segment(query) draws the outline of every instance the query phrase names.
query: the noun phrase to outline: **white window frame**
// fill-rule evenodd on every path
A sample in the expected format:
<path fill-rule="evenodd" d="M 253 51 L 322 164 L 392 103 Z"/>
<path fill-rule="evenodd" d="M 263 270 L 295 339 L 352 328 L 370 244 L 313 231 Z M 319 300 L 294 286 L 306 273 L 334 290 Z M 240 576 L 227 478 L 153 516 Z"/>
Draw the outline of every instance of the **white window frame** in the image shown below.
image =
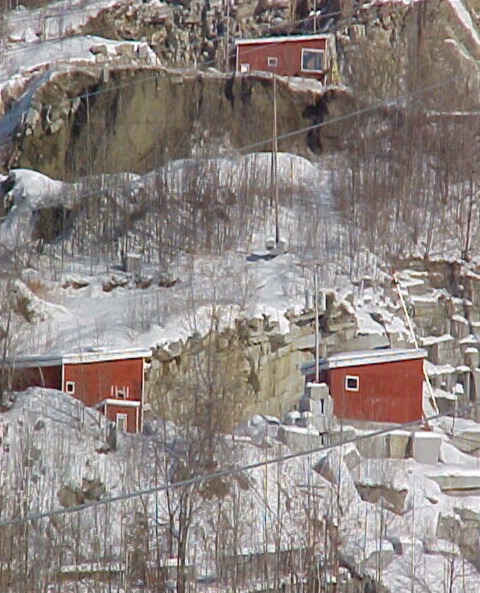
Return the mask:
<path fill-rule="evenodd" d="M 240 73 L 246 74 L 250 73 L 250 64 L 248 63 L 241 63 L 240 66 Z"/>
<path fill-rule="evenodd" d="M 74 395 L 75 393 L 75 382 L 73 381 L 66 381 L 65 386 L 65 391 L 67 394 Z"/>
<path fill-rule="evenodd" d="M 267 66 L 269 67 L 276 68 L 278 65 L 278 58 L 273 56 L 269 56 L 268 58 L 267 56 Z"/>
<path fill-rule="evenodd" d="M 128 386 L 124 386 L 120 388 L 116 386 L 115 387 L 115 397 L 118 399 L 128 399 L 129 397 L 129 388 Z"/>
<path fill-rule="evenodd" d="M 124 432 L 128 432 L 128 414 L 122 413 L 116 413 L 115 420 L 116 427 L 118 431 Z M 123 427 L 120 426 L 122 423 Z"/>
<path fill-rule="evenodd" d="M 301 59 L 301 68 L 302 72 L 323 73 L 325 68 L 324 66 L 325 56 L 325 49 L 302 48 Z M 316 69 L 304 68 L 304 57 L 306 53 L 322 54 L 322 69 Z"/>
<path fill-rule="evenodd" d="M 345 377 L 345 389 L 346 391 L 357 392 L 359 391 L 359 386 L 360 380 L 359 376 L 347 375 Z M 355 387 L 349 387 L 349 381 L 352 381 L 351 380 L 355 381 L 356 385 Z"/>

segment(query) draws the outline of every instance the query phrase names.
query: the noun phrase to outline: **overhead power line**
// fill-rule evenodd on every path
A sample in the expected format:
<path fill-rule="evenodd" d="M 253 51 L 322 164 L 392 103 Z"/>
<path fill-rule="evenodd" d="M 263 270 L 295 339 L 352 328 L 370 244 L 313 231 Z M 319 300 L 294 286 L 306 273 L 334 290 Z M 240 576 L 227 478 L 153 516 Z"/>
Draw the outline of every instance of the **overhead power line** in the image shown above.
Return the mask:
<path fill-rule="evenodd" d="M 460 73 L 446 79 L 419 89 L 400 95 L 395 98 L 381 99 L 376 102 L 372 105 L 335 117 L 327 121 L 321 122 L 300 128 L 277 136 L 277 140 L 285 139 L 330 125 L 334 125 L 347 120 L 379 109 L 383 107 L 389 107 L 402 105 L 412 98 L 426 93 L 432 90 L 448 85 L 462 77 Z M 106 93 L 157 80 L 160 72 L 156 72 L 154 75 L 128 82 L 111 86 L 105 89 L 98 89 L 94 91 L 83 93 L 66 101 L 72 103 L 79 99 L 85 99 Z M 247 151 L 251 149 L 266 145 L 271 145 L 273 137 L 268 137 L 266 139 L 237 148 L 238 151 Z M 161 72 L 177 73 L 177 69 L 166 69 Z M 125 125 L 144 125 L 139 122 L 135 124 L 134 122 L 125 122 Z M 159 123 L 154 120 L 149 120 L 148 124 Z"/>
<path fill-rule="evenodd" d="M 199 475 L 172 483 L 165 483 L 147 488 L 113 496 L 99 500 L 64 508 L 59 508 L 15 518 L 0 521 L 0 528 L 5 527 L 25 524 L 47 518 L 76 513 L 89 509 L 146 496 L 164 491 L 182 488 L 224 477 L 228 477 L 243 472 L 249 471 L 308 456 L 329 451 L 341 446 L 352 444 L 372 438 L 388 434 L 396 430 L 407 429 L 412 429 L 421 425 L 449 415 L 445 412 L 430 416 L 420 420 L 396 424 L 388 428 L 384 428 L 361 435 L 354 436 L 338 443 L 324 445 L 310 449 L 279 456 L 238 467 L 231 467 Z M 461 406 L 457 411 L 457 415 L 467 412 L 478 407 L 480 402 Z"/>
<path fill-rule="evenodd" d="M 373 104 L 363 108 L 352 111 L 340 116 L 335 117 L 327 121 L 317 123 L 282 134 L 278 135 L 277 140 L 282 140 L 313 131 L 329 125 L 333 126 L 338 123 L 347 121 L 360 115 L 375 111 L 379 109 L 396 105 L 401 106 L 407 103 L 411 98 L 416 97 L 447 85 L 451 85 L 452 82 L 461 78 L 462 74 L 456 74 L 451 77 L 419 89 L 401 95 L 394 99 L 385 99 L 379 100 Z M 99 89 L 95 92 L 82 94 L 77 97 L 81 98 L 85 98 L 122 88 L 126 88 L 134 85 L 156 80 L 158 77 L 158 72 L 155 75 L 126 83 L 116 85 L 107 89 Z M 100 195 L 108 191 L 123 190 L 131 181 L 120 181 L 119 183 L 95 190 L 86 191 L 76 196 L 79 199 Z M 270 147 L 272 142 L 272 136 L 266 139 L 242 146 L 236 149 L 239 152 L 247 152 L 264 147 Z M 76 98 L 71 98 L 69 101 L 73 102 Z M 176 70 L 171 70 L 171 72 L 176 72 Z M 72 182 L 72 187 L 76 184 Z M 156 123 L 152 120 L 151 124 Z M 118 173 L 119 176 L 124 173 Z"/>
<path fill-rule="evenodd" d="M 135 85 L 155 80 L 159 77 L 157 72 L 155 75 L 138 80 L 111 86 L 108 88 L 101 89 L 91 92 L 86 92 L 66 100 L 72 103 L 78 99 L 88 98 L 105 93 Z M 325 35 L 332 34 L 345 28 L 346 24 L 351 23 L 351 19 L 348 19 L 347 23 L 343 21 L 323 32 L 317 33 L 319 35 Z M 203 72 L 193 65 L 182 68 L 177 67 L 173 68 L 167 67 L 166 70 L 170 70 L 174 72 L 192 72 L 192 68 L 199 72 Z M 57 39 L 47 40 L 42 43 L 53 43 L 67 39 L 71 39 L 77 37 L 83 37 L 83 35 L 76 35 L 72 36 L 68 35 Z M 310 16 L 295 21 L 291 21 L 287 24 L 297 25 L 311 21 L 314 17 Z M 339 15 L 341 11 L 334 11 L 324 14 L 320 14 L 317 18 L 327 18 Z M 205 38 L 205 41 L 220 41 L 224 39 L 224 35 L 218 35 L 211 38 Z M 457 78 L 458 75 L 446 80 L 440 81 L 439 87 L 450 83 Z M 245 54 L 261 51 L 262 47 L 253 47 L 245 51 Z M 233 71 L 225 72 L 218 71 L 223 75 L 232 75 L 237 73 Z M 273 42 L 277 37 L 273 35 L 263 38 Z M 202 64 L 202 67 L 206 67 L 217 61 L 208 61 Z M 359 24 L 365 24 L 369 19 L 362 19 Z M 295 34 L 290 36 L 294 38 L 302 37 L 302 35 Z M 380 100 L 394 102 L 398 99 L 394 99 Z M 254 39 L 247 39 L 241 38 L 242 41 L 253 41 Z M 118 39 L 118 42 L 126 41 L 131 42 L 131 40 Z M 23 50 L 29 50 L 28 46 L 20 49 Z M 298 132 L 305 130 L 309 130 L 308 126 Z M 97 31 L 107 30 L 110 28 L 104 28 Z M 271 143 L 272 139 L 263 141 Z M 132 43 L 140 43 L 140 41 L 135 41 Z M 420 88 L 417 92 L 423 92 Z M 316 33 L 308 32 L 309 35 Z M 105 41 L 111 41 L 109 38 Z"/>

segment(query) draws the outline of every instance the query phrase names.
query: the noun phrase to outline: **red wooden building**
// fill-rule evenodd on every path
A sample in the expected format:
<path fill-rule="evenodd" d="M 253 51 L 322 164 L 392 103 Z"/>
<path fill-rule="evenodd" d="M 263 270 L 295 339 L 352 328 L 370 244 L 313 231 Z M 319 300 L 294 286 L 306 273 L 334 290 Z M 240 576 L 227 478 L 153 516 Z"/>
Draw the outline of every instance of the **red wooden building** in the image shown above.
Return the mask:
<path fill-rule="evenodd" d="M 310 35 L 306 36 L 291 36 L 236 40 L 236 71 L 245 74 L 255 71 L 270 72 L 283 76 L 294 76 L 315 78 L 325 84 L 332 83 L 332 75 L 336 67 L 335 39 L 333 35 Z"/>
<path fill-rule="evenodd" d="M 71 395 L 88 406 L 99 410 L 110 420 L 116 422 L 118 429 L 133 433 L 140 432 L 143 427 L 144 373 L 144 360 L 152 355 L 150 350 L 134 349 L 112 350 L 95 349 L 72 354 L 50 354 L 43 356 L 23 356 L 10 361 L 8 365 L 12 372 L 12 389 L 21 390 L 31 386 L 39 386 L 61 390 Z"/>
<path fill-rule="evenodd" d="M 422 420 L 423 411 L 423 361 L 427 353 L 420 349 L 381 349 L 377 350 L 341 353 L 319 360 L 319 380 L 327 383 L 334 402 L 334 415 L 341 419 L 400 423 Z M 313 382 L 315 377 L 315 362 L 304 364 L 301 371 L 306 377 L 307 382 Z"/>

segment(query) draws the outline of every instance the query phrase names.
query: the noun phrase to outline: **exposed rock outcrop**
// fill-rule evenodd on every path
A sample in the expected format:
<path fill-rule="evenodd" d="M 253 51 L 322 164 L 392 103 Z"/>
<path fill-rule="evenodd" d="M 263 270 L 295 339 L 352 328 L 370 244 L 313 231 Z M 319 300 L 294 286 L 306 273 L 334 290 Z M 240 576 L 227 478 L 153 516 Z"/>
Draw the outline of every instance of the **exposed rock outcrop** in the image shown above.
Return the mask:
<path fill-rule="evenodd" d="M 215 73 L 186 73 L 154 68 L 111 68 L 106 81 L 102 69 L 79 70 L 56 74 L 54 82 L 46 82 L 35 95 L 35 115 L 30 126 L 23 125 L 15 142 L 14 157 L 10 157 L 9 162 L 18 166 L 36 169 L 52 177 L 71 180 L 90 174 L 129 171 L 144 173 L 171 159 L 189 157 L 194 147 L 202 146 L 207 157 L 208 146 L 230 150 L 252 146 L 256 151 L 269 150 L 273 117 L 272 104 L 272 77 L 260 75 L 247 78 Z M 327 125 L 329 120 L 351 108 L 353 99 L 343 90 L 326 90 L 319 86 L 317 92 L 310 87 L 290 89 L 287 79 L 277 84 L 279 135 L 291 134 L 286 138 L 279 140 L 279 149 L 304 155 L 329 151 L 340 145 L 348 136 L 348 125 L 336 124 L 334 128 Z M 325 126 L 317 130 L 313 139 L 305 129 L 320 117 Z"/>

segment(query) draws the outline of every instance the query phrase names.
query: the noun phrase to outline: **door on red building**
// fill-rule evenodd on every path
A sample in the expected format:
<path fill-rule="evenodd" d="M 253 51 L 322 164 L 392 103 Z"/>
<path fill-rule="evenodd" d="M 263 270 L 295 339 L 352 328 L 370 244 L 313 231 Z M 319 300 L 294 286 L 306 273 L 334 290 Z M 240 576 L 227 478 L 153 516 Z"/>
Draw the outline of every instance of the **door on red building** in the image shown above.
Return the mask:
<path fill-rule="evenodd" d="M 117 413 L 116 416 L 116 424 L 117 430 L 123 432 L 127 432 L 128 424 L 128 415 L 123 413 Z"/>

